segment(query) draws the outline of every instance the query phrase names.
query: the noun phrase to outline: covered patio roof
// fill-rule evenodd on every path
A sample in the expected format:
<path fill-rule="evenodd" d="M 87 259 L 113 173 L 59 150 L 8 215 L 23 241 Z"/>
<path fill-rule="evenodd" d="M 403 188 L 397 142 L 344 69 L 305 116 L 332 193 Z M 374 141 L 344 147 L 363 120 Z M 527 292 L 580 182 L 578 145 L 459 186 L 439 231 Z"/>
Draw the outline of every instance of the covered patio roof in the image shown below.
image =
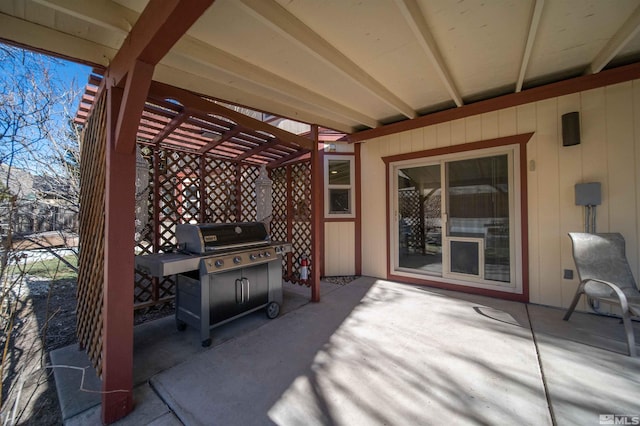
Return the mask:
<path fill-rule="evenodd" d="M 86 297 L 82 312 L 89 320 L 89 352 L 102 366 L 102 421 L 109 424 L 132 411 L 133 323 L 132 319 L 133 243 L 135 212 L 135 144 L 140 141 L 153 145 L 168 144 L 181 150 L 273 167 L 311 152 L 311 258 L 319 265 L 322 254 L 322 161 L 318 133 L 319 126 L 350 134 L 353 142 L 396 128 L 394 123 L 415 123 L 437 111 L 474 111 L 474 102 L 515 94 L 524 99 L 542 85 L 635 62 L 625 79 L 640 77 L 640 0 L 618 0 L 613 8 L 609 1 L 433 0 L 358 1 L 276 0 L 17 0 L 0 3 L 0 39 L 107 69 L 96 110 L 91 113 L 86 156 L 95 163 L 83 162 L 85 174 L 83 197 L 87 227 L 80 233 L 96 244 L 90 249 L 83 245 L 84 266 L 96 266 L 91 274 L 86 273 L 86 287 L 95 281 L 95 297 Z M 311 124 L 311 140 L 282 130 L 224 106 L 220 101 Z M 313 283 L 319 283 L 320 268 L 312 267 Z M 312 300 L 319 301 L 319 285 L 312 287 Z"/>
<path fill-rule="evenodd" d="M 154 69 L 153 80 L 250 108 L 349 133 L 356 132 L 507 94 L 637 61 L 640 57 L 640 2 L 633 0 L 603 1 L 564 0 L 498 0 L 494 1 L 408 0 L 366 1 L 266 0 L 217 0 L 171 48 Z M 148 2 L 144 0 L 98 0 L 87 2 L 64 0 L 16 0 L 0 3 L 0 38 L 104 67 L 111 63 Z"/>

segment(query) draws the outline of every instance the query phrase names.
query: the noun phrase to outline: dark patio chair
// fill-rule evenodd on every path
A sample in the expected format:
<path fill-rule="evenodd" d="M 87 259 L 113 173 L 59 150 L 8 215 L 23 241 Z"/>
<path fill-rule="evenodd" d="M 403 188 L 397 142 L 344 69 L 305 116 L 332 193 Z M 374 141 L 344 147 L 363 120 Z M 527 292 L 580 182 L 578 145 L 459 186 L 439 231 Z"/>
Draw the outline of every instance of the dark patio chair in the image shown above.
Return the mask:
<path fill-rule="evenodd" d="M 640 294 L 625 255 L 625 242 L 623 236 L 618 233 L 603 233 L 599 234 L 581 233 L 569 233 L 573 247 L 573 255 L 579 277 L 580 283 L 573 300 L 564 318 L 565 321 L 569 320 L 582 294 L 605 303 L 616 305 L 620 308 L 627 339 L 629 355 L 635 358 L 636 352 L 634 335 L 630 316 L 640 316 Z"/>

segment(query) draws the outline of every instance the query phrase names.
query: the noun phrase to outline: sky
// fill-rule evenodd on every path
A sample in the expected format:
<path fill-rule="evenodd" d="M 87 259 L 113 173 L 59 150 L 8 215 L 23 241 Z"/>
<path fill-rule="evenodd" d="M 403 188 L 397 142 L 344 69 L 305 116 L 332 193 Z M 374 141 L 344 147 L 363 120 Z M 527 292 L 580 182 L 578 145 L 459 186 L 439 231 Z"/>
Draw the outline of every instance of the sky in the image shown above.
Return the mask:
<path fill-rule="evenodd" d="M 46 155 L 49 147 L 46 143 L 46 138 L 42 139 L 42 129 L 47 129 L 53 133 L 55 138 L 64 138 L 64 130 L 68 125 L 68 114 L 74 117 L 92 69 L 87 66 L 33 52 L 23 57 L 18 54 L 10 54 L 13 59 L 9 61 L 7 54 L 1 57 L 8 62 L 0 63 L 0 85 L 2 98 L 9 102 L 0 112 L 0 148 L 0 162 L 9 162 L 16 165 L 20 164 L 24 167 L 35 164 L 28 157 L 30 152 L 36 152 Z M 22 98 L 22 94 L 35 93 L 24 97 L 28 99 L 27 104 L 33 104 L 41 101 L 35 101 L 30 97 L 42 99 L 34 90 L 31 78 L 35 78 L 35 83 L 40 85 L 45 79 L 41 69 L 47 69 L 51 79 L 55 82 L 52 88 L 55 97 L 61 98 L 54 107 L 48 123 L 44 125 L 28 124 L 37 122 L 35 118 L 31 118 L 24 121 L 17 121 L 17 114 L 22 110 L 9 107 L 14 100 Z M 33 141 L 42 140 L 36 145 L 32 144 L 29 150 L 16 150 L 16 146 L 25 146 L 23 141 Z M 63 93 L 67 93 L 73 90 L 73 100 L 59 96 Z M 11 152 L 24 152 L 27 156 L 23 158 Z M 49 90 L 46 85 L 42 84 L 44 91 Z M 35 111 L 34 107 L 26 107 L 30 111 Z M 24 89 L 18 88 L 24 83 Z M 38 147 L 36 151 L 32 147 Z M 22 125 L 18 123 L 27 123 Z"/>
<path fill-rule="evenodd" d="M 72 85 L 81 92 L 80 93 L 73 108 L 77 110 L 77 106 L 88 80 L 89 75 L 91 74 L 92 68 L 85 65 L 80 64 L 64 60 L 56 59 L 58 60 L 50 62 L 57 64 L 52 69 L 57 73 L 58 77 L 63 85 Z M 45 54 L 44 56 L 48 58 Z"/>

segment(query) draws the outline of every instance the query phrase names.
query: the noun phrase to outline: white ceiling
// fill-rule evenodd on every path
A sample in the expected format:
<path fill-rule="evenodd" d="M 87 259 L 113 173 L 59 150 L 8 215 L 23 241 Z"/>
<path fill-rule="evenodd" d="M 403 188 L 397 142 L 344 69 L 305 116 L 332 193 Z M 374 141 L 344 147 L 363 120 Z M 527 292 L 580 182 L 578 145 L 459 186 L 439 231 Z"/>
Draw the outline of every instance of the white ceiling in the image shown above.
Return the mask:
<path fill-rule="evenodd" d="M 583 74 L 640 60 L 640 0 L 217 0 L 162 61 L 155 71 L 154 79 L 234 103 L 350 133 L 354 131 L 377 126 Z M 105 66 L 114 56 L 148 1 L 144 0 L 0 0 L 0 38 Z"/>

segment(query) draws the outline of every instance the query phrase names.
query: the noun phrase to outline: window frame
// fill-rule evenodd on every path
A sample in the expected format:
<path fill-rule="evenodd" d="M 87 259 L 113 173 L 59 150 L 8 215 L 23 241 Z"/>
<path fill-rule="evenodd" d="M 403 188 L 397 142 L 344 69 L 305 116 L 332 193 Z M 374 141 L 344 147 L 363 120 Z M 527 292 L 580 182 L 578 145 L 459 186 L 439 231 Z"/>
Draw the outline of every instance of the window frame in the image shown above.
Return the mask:
<path fill-rule="evenodd" d="M 389 276 L 395 276 L 430 281 L 452 286 L 451 288 L 473 287 L 481 289 L 494 290 L 503 293 L 523 294 L 524 290 L 522 247 L 522 201 L 515 191 L 510 198 L 510 212 L 514 224 L 510 228 L 510 240 L 514 243 L 510 246 L 511 256 L 511 279 L 509 283 L 479 279 L 475 279 L 470 275 L 450 271 L 450 265 L 449 252 L 443 250 L 443 268 L 442 275 L 435 275 L 408 268 L 400 267 L 398 258 L 399 246 L 397 230 L 394 226 L 398 210 L 398 201 L 395 195 L 389 192 L 388 231 L 388 248 Z M 476 148 L 457 152 L 439 153 L 434 155 L 416 156 L 410 159 L 392 160 L 387 162 L 388 178 L 388 191 L 397 188 L 397 170 L 407 167 L 412 167 L 433 164 L 441 164 L 442 182 L 445 182 L 445 166 L 447 162 L 505 154 L 509 156 L 509 185 L 516 191 L 521 191 L 521 171 L 522 164 L 518 161 L 522 147 L 518 144 L 506 144 L 487 148 Z M 465 238 L 446 236 L 443 228 L 442 242 L 443 247 L 453 241 L 463 240 Z M 443 184 L 443 212 L 448 211 L 444 205 L 448 192 L 447 184 Z"/>
<path fill-rule="evenodd" d="M 324 159 L 323 163 L 324 169 L 324 215 L 325 219 L 352 219 L 356 217 L 355 188 L 355 156 L 351 154 L 334 154 L 330 155 L 324 155 Z M 329 184 L 329 163 L 332 161 L 349 161 L 349 184 L 347 185 Z M 349 213 L 339 213 L 330 211 L 330 194 L 332 189 L 347 189 L 349 192 Z"/>

